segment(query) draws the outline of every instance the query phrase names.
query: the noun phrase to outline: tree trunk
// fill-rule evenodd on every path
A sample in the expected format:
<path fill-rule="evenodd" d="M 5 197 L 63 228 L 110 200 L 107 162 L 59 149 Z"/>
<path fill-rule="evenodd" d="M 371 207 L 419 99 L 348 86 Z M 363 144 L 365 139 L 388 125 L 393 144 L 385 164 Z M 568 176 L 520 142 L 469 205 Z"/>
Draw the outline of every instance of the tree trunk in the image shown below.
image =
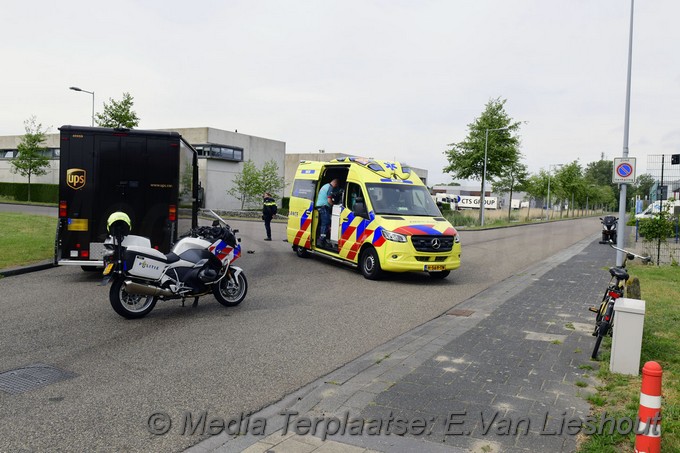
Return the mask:
<path fill-rule="evenodd" d="M 28 202 L 32 201 L 31 200 L 31 175 L 29 171 L 28 176 Z"/>
<path fill-rule="evenodd" d="M 527 222 L 530 219 L 531 205 L 532 198 L 530 197 L 529 196 L 529 201 L 527 217 Z"/>
<path fill-rule="evenodd" d="M 511 186 L 509 200 L 508 219 L 509 223 L 511 220 L 512 200 L 512 197 L 513 191 Z M 520 206 L 521 208 L 521 203 Z"/>

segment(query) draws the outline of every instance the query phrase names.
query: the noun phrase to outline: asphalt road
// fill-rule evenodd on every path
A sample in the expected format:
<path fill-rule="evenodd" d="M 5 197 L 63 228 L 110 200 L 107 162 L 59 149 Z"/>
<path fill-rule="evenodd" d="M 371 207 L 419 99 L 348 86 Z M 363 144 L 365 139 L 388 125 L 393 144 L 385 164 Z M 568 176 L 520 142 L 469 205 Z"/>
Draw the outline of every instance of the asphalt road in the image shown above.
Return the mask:
<path fill-rule="evenodd" d="M 443 281 L 433 281 L 425 274 L 399 274 L 379 282 L 365 280 L 356 270 L 318 257 L 298 259 L 284 239 L 285 224 L 273 224 L 274 242 L 265 242 L 262 222 L 230 221 L 241 233 L 243 249 L 255 251 L 236 262 L 244 268 L 249 282 L 248 296 L 238 308 L 224 308 L 211 297 L 201 298 L 198 308 L 182 307 L 180 301 L 160 302 L 148 317 L 133 322 L 117 316 L 108 303 L 108 287 L 98 286 L 99 276 L 70 266 L 0 279 L 0 373 L 40 362 L 74 373 L 77 377 L 18 395 L 0 392 L 0 451 L 47 451 L 180 451 L 203 438 L 180 435 L 180 417 L 186 411 L 227 418 L 254 411 L 273 402 L 385 342 L 441 314 L 467 298 L 586 237 L 596 237 L 600 231 L 600 220 L 594 218 L 492 230 L 462 232 L 462 266 Z M 168 413 L 175 423 L 168 434 L 161 436 L 151 435 L 146 427 L 149 416 L 159 411 Z"/>
<path fill-rule="evenodd" d="M 27 214 L 31 214 L 50 215 L 56 217 L 58 213 L 58 207 L 41 206 L 29 205 L 25 205 L 6 203 L 0 203 L 0 212 L 19 212 Z"/>

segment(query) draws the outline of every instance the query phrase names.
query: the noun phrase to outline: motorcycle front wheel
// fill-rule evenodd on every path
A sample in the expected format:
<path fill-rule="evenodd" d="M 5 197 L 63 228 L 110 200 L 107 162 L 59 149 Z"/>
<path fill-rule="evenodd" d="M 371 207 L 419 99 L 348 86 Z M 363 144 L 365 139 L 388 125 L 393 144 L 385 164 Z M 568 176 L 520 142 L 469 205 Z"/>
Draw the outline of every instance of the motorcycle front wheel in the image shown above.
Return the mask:
<path fill-rule="evenodd" d="M 213 293 L 218 302 L 224 306 L 230 307 L 239 305 L 245 298 L 247 291 L 247 280 L 244 273 L 242 271 L 234 278 L 234 271 L 230 269 L 227 276 L 220 280 L 217 285 L 213 286 Z"/>
<path fill-rule="evenodd" d="M 121 316 L 128 319 L 137 319 L 146 316 L 154 307 L 158 299 L 153 296 L 130 294 L 124 289 L 123 284 L 124 280 L 118 277 L 112 284 L 110 291 L 110 303 L 115 312 Z"/>

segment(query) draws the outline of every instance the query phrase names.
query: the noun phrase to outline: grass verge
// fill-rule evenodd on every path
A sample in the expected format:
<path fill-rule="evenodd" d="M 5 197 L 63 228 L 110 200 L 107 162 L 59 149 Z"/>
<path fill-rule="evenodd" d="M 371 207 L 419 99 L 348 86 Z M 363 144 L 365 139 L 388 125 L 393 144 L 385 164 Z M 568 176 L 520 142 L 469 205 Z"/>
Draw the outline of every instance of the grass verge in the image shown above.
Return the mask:
<path fill-rule="evenodd" d="M 0 269 L 4 269 L 51 259 L 54 255 L 54 243 L 56 231 L 56 218 L 49 216 L 4 212 L 0 216 Z"/>
<path fill-rule="evenodd" d="M 680 342 L 680 268 L 676 266 L 657 267 L 653 266 L 629 265 L 630 274 L 640 279 L 643 298 L 646 302 L 641 361 L 641 366 L 648 361 L 657 361 L 663 367 L 662 390 L 661 428 L 662 434 L 662 452 L 680 452 L 680 350 L 677 346 Z M 609 372 L 609 352 L 612 340 L 606 338 L 603 344 L 598 376 L 602 383 L 597 393 L 587 398 L 593 406 L 592 414 L 599 420 L 602 415 L 616 419 L 628 417 L 635 421 L 638 414 L 641 383 L 641 376 L 627 376 Z M 634 452 L 635 434 L 622 435 L 615 433 L 610 435 L 608 428 L 605 433 L 587 436 L 580 446 L 579 453 Z"/>

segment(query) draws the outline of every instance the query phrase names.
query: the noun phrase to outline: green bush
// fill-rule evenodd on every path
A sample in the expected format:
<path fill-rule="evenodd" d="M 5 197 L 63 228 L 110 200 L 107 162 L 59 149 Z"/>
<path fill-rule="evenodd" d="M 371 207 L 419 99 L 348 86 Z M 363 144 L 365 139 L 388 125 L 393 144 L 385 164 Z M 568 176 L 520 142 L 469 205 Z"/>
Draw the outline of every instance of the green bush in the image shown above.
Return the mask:
<path fill-rule="evenodd" d="M 41 184 L 33 183 L 30 185 L 31 195 L 31 201 L 35 202 L 52 203 L 58 203 L 59 186 L 55 184 Z M 28 183 L 0 183 L 0 196 L 4 196 L 17 201 L 28 201 Z"/>
<path fill-rule="evenodd" d="M 477 217 L 467 216 L 457 211 L 449 211 L 444 215 L 447 220 L 453 225 L 457 227 L 466 226 L 478 226 L 478 222 Z"/>
<path fill-rule="evenodd" d="M 668 217 L 663 213 L 660 215 L 652 218 L 639 220 L 639 234 L 647 240 L 665 240 L 670 237 L 673 237 L 675 233 L 675 224 L 676 220 Z"/>

